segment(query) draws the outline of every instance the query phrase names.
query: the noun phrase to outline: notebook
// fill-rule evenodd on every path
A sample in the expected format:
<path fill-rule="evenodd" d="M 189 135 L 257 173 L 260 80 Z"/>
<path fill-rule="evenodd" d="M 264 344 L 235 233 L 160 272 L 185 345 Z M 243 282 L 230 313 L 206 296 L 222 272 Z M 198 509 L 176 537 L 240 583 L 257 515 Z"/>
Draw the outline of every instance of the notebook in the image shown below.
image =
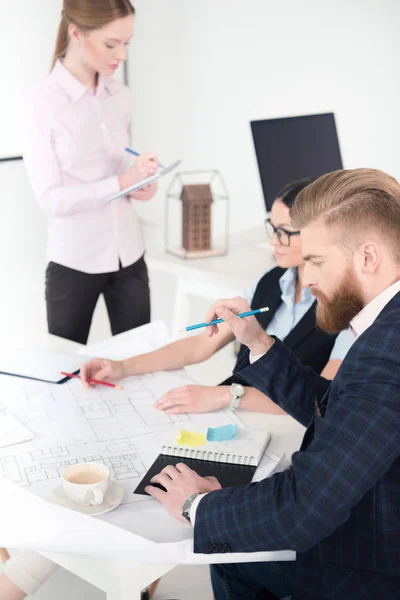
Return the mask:
<path fill-rule="evenodd" d="M 248 429 L 242 426 L 238 427 L 237 433 L 232 439 L 225 441 L 212 442 L 208 441 L 200 446 L 194 447 L 186 445 L 177 444 L 177 440 L 184 427 L 181 422 L 171 429 L 161 447 L 161 452 L 134 492 L 138 494 L 146 494 L 144 488 L 149 485 L 152 478 L 168 465 L 175 465 L 180 462 L 186 464 L 202 476 L 213 476 L 217 478 L 223 488 L 250 483 L 264 451 L 270 441 L 270 433 L 264 430 Z M 190 430 L 194 432 L 207 434 L 207 427 L 194 427 L 191 423 Z"/>
<path fill-rule="evenodd" d="M 61 375 L 61 371 L 72 373 L 78 373 L 81 366 L 90 359 L 85 356 L 48 350 L 37 347 L 31 347 L 17 352 L 5 358 L 3 356 L 0 361 L 0 374 L 14 376 L 52 383 L 56 383 L 60 384 L 70 380 Z"/>

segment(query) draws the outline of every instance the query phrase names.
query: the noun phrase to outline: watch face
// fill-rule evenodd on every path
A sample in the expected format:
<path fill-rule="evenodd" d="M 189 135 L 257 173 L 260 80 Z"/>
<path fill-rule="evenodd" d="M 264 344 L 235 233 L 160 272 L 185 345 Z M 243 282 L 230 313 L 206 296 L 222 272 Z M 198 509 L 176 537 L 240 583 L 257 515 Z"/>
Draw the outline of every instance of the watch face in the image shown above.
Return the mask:
<path fill-rule="evenodd" d="M 231 385 L 231 393 L 236 396 L 240 396 L 239 397 L 243 396 L 245 391 L 243 386 L 241 384 L 235 383 Z"/>
<path fill-rule="evenodd" d="M 187 522 L 191 523 L 190 516 L 189 512 L 185 511 L 183 513 L 182 511 L 182 516 L 185 518 Z"/>

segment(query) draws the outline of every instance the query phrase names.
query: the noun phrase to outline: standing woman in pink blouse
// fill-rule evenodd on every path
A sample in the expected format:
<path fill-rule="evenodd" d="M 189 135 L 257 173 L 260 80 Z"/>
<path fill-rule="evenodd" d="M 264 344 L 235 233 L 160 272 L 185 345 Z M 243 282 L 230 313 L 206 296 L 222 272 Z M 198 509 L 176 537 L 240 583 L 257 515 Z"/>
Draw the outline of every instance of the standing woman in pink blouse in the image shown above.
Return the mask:
<path fill-rule="evenodd" d="M 139 157 L 131 168 L 126 169 L 124 148 L 129 144 L 129 129 L 132 101 L 128 88 L 111 77 L 120 63 L 126 59 L 127 46 L 133 34 L 134 10 L 129 0 L 64 0 L 52 71 L 46 78 L 27 94 L 24 116 L 25 141 L 24 160 L 36 198 L 48 218 L 48 265 L 46 273 L 46 297 L 49 332 L 83 343 L 87 340 L 94 309 L 100 294 L 104 294 L 113 334 L 147 323 L 151 317 L 147 270 L 144 260 L 144 244 L 139 222 L 130 198 L 126 197 L 109 204 L 102 203 L 108 196 L 156 172 L 159 163 L 155 155 L 150 153 Z M 34 593 L 58 567 L 51 561 L 31 551 L 21 551 L 8 560 L 0 580 L 0 599 L 20 600 Z M 150 200 L 157 189 L 152 185 L 134 194 L 137 200 Z"/>
<path fill-rule="evenodd" d="M 100 294 L 104 295 L 113 335 L 150 322 L 150 299 L 147 269 L 144 259 L 144 242 L 140 224 L 130 197 L 125 197 L 107 204 L 103 201 L 114 193 L 155 173 L 159 164 L 154 153 L 141 154 L 130 168 L 126 168 L 126 148 L 129 144 L 129 130 L 132 106 L 132 98 L 128 87 L 111 77 L 121 62 L 126 60 L 128 45 L 133 33 L 135 11 L 129 0 L 64 0 L 51 73 L 27 93 L 24 114 L 24 161 L 34 193 L 48 220 L 48 264 L 46 272 L 46 298 L 49 333 L 86 344 L 94 310 Z M 157 188 L 153 184 L 133 194 L 136 200 L 150 200 Z"/>

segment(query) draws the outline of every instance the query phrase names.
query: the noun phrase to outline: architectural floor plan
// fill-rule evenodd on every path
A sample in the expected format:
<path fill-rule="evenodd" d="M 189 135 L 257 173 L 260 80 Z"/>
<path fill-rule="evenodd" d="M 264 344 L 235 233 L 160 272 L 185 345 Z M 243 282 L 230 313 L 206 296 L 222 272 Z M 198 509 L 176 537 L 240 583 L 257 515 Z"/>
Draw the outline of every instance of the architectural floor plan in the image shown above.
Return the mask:
<path fill-rule="evenodd" d="M 193 415 L 167 415 L 153 407 L 154 402 L 170 389 L 193 382 L 182 369 L 177 371 L 131 377 L 123 381 L 124 389 L 120 390 L 98 386 L 89 390 L 84 389 L 79 380 L 73 380 L 61 385 L 45 383 L 4 376 L 0 376 L 0 405 L 6 408 L 26 427 L 35 434 L 33 440 L 0 450 L 0 470 L 10 479 L 43 497 L 47 497 L 60 482 L 63 471 L 69 466 L 78 462 L 95 461 L 106 465 L 111 469 L 113 479 L 124 487 L 124 504 L 144 499 L 133 496 L 134 490 L 160 451 L 163 437 L 173 424 L 180 420 L 185 429 L 190 428 L 190 423 L 209 422 L 210 426 L 215 426 L 232 423 L 234 418 L 229 412 Z M 107 354 L 107 343 L 99 344 L 99 355 L 115 357 L 119 347 L 123 346 L 123 356 L 150 349 L 165 342 L 166 334 L 164 325 L 155 323 L 122 335 L 119 345 L 119 335 L 109 341 L 110 350 Z M 96 346 L 90 348 L 91 354 L 96 355 Z"/>

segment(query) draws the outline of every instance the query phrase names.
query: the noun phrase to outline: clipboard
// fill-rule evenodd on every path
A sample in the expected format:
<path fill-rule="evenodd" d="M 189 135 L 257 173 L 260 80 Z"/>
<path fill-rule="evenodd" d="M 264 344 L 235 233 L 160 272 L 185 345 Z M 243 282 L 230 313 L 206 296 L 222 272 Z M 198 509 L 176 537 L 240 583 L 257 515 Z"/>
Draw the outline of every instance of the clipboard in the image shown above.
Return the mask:
<path fill-rule="evenodd" d="M 74 354 L 54 351 L 36 347 L 29 347 L 12 354 L 9 357 L 0 359 L 0 375 L 16 377 L 49 383 L 63 384 L 71 379 L 62 375 L 61 371 L 67 370 L 71 373 L 77 374 L 83 364 L 88 361 L 90 357 Z"/>
<path fill-rule="evenodd" d="M 131 186 L 119 191 L 103 201 L 106 204 L 143 188 L 165 175 L 169 173 L 177 167 L 182 161 L 178 159 L 174 161 L 174 162 L 162 169 L 161 169 L 155 174 L 142 180 Z"/>

